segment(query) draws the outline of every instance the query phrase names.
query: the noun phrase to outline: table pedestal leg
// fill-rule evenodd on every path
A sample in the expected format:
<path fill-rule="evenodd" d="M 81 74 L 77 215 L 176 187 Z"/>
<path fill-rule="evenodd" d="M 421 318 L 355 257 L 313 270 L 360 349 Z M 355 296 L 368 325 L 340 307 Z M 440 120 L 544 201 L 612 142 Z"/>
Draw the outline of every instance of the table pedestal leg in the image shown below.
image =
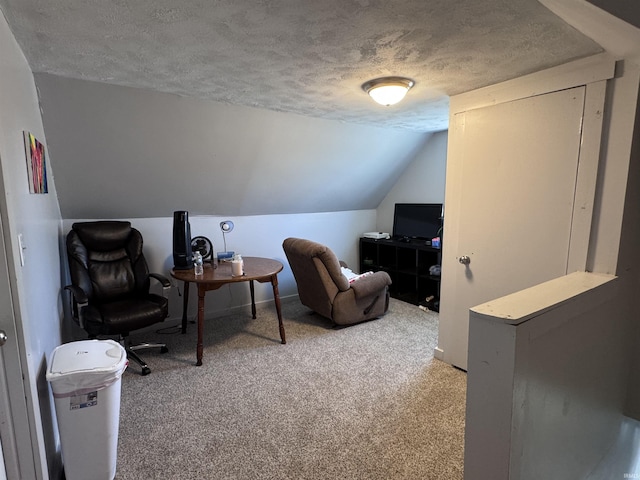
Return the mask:
<path fill-rule="evenodd" d="M 273 275 L 271 279 L 273 290 L 275 304 L 278 318 L 279 326 L 279 330 L 282 344 L 286 344 L 286 339 L 285 332 L 282 319 L 281 306 L 279 295 L 278 283 L 277 279 L 277 275 Z"/>
<path fill-rule="evenodd" d="M 187 314 L 188 308 L 189 288 L 190 282 L 183 282 L 184 286 L 183 291 L 184 289 L 183 296 L 183 305 L 182 324 L 181 333 L 186 335 L 187 327 Z"/>
<path fill-rule="evenodd" d="M 256 320 L 256 313 L 255 298 L 254 285 L 254 281 L 250 279 L 249 286 L 250 284 L 251 304 L 252 318 Z"/>
<path fill-rule="evenodd" d="M 197 328 L 197 332 L 198 336 L 197 341 L 197 359 L 196 366 L 202 366 L 203 348 L 204 324 L 204 304 L 206 289 L 200 285 L 198 287 L 198 305 Z"/>

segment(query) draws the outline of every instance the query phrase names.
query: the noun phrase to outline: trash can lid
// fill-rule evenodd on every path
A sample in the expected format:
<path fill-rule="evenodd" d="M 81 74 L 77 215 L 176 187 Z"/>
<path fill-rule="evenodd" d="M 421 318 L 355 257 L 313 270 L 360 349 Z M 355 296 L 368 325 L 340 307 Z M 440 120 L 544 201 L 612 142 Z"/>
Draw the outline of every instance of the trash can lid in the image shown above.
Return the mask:
<path fill-rule="evenodd" d="M 55 394 L 70 393 L 80 389 L 93 387 L 104 388 L 119 378 L 127 365 L 126 350 L 118 343 L 112 340 L 82 340 L 61 345 L 55 348 L 51 356 L 49 367 L 46 374 L 46 378 L 51 384 Z"/>

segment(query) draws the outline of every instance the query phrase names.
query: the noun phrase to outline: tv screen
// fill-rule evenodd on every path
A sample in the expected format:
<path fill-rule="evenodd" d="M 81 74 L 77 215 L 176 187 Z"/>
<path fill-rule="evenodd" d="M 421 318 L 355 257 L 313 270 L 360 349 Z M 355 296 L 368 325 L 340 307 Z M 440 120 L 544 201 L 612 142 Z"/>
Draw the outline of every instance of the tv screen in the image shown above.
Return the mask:
<path fill-rule="evenodd" d="M 438 236 L 442 223 L 442 204 L 395 204 L 393 231 L 393 238 L 401 238 L 405 237 L 421 239 L 431 239 Z"/>

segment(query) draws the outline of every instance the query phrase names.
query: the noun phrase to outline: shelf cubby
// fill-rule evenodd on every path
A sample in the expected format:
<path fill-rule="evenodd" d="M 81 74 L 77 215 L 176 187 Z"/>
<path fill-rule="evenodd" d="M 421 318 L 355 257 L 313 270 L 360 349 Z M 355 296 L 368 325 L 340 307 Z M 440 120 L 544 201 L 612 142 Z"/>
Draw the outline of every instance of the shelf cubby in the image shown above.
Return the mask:
<path fill-rule="evenodd" d="M 440 276 L 430 275 L 430 267 L 441 263 L 441 253 L 439 248 L 434 248 L 426 244 L 424 240 L 418 240 L 414 239 L 409 242 L 402 242 L 391 239 L 373 239 L 362 237 L 360 241 L 360 272 L 373 271 L 384 271 L 389 274 L 393 282 L 389 290 L 392 297 L 413 304 L 427 304 L 427 298 L 434 297 L 428 303 L 429 309 L 436 309 L 434 305 L 439 306 L 440 282 Z"/>

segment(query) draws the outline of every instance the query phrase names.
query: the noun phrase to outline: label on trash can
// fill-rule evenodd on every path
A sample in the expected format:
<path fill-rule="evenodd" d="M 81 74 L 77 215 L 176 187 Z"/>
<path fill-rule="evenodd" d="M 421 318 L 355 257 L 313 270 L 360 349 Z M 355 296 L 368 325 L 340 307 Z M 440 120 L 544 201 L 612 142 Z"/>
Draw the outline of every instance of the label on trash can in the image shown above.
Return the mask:
<path fill-rule="evenodd" d="M 85 394 L 78 395 L 74 395 L 70 397 L 70 410 L 76 410 L 89 407 L 96 406 L 98 393 L 97 391 L 93 391 Z"/>

